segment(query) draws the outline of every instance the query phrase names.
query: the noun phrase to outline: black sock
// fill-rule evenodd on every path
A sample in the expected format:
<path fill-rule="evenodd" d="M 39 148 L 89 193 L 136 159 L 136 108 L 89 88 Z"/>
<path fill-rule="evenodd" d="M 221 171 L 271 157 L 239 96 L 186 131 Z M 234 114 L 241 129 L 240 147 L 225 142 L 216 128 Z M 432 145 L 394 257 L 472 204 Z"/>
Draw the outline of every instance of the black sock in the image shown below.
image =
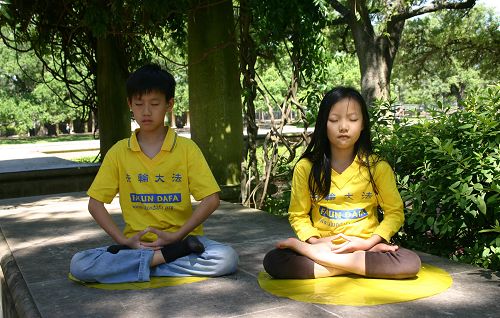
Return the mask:
<path fill-rule="evenodd" d="M 160 250 L 164 258 L 166 263 L 171 262 L 181 257 L 188 255 L 192 253 L 201 253 L 205 250 L 203 245 L 196 236 L 187 236 L 184 240 L 170 244 L 165 246 Z"/>
<path fill-rule="evenodd" d="M 107 252 L 109 252 L 113 254 L 117 254 L 120 250 L 128 249 L 132 249 L 131 248 L 125 245 L 112 245 L 107 248 Z"/>

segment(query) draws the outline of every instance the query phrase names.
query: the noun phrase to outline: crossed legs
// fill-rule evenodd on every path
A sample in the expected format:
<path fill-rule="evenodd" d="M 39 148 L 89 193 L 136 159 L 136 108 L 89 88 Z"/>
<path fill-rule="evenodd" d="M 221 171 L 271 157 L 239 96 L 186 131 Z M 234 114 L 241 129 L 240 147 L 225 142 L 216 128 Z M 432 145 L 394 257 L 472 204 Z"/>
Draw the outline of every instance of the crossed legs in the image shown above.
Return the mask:
<path fill-rule="evenodd" d="M 316 278 L 333 276 L 347 274 L 357 274 L 363 276 L 381 278 L 403 278 L 414 277 L 418 272 L 420 268 L 420 259 L 414 252 L 400 247 L 397 251 L 383 252 L 379 251 L 375 248 L 369 251 L 357 251 L 352 253 L 338 254 L 332 252 L 330 246 L 324 243 L 316 244 L 309 244 L 292 238 L 279 242 L 279 248 L 271 251 L 264 257 L 264 267 L 269 274 L 276 278 Z"/>

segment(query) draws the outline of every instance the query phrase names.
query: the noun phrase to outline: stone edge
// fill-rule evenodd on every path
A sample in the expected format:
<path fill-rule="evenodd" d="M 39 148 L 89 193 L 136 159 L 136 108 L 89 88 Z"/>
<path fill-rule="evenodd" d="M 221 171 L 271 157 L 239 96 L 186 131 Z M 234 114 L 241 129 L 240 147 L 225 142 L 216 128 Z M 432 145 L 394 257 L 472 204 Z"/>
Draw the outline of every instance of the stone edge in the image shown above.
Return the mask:
<path fill-rule="evenodd" d="M 9 293 L 10 293 L 13 304 L 10 304 L 11 309 L 15 310 L 18 317 L 42 317 L 36 305 L 27 285 L 21 272 L 18 266 L 2 231 L 0 227 L 0 264 L 4 282 Z M 2 304 L 4 313 L 10 309 L 4 307 L 9 304 Z M 2 302 L 5 298 L 2 294 Z"/>

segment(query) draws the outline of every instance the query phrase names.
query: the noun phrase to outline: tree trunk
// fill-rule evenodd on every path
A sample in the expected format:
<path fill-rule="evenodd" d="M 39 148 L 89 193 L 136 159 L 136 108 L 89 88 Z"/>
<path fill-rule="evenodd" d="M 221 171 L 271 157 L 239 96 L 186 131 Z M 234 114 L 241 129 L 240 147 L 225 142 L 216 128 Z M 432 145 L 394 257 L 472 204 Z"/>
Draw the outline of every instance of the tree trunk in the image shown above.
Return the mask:
<path fill-rule="evenodd" d="M 243 159 L 241 182 L 241 193 L 242 203 L 248 205 L 250 201 L 250 197 L 251 191 L 259 181 L 259 174 L 257 166 L 257 143 L 258 127 L 256 121 L 255 106 L 254 102 L 256 97 L 257 87 L 255 79 L 256 74 L 255 67 L 257 57 L 255 49 L 255 44 L 250 34 L 250 26 L 252 22 L 252 18 L 248 0 L 240 0 L 240 71 L 242 75 L 242 88 L 244 92 L 244 108 L 247 132 L 247 137 L 244 144 Z"/>
<path fill-rule="evenodd" d="M 457 83 L 459 84 L 452 83 L 454 84 L 450 84 L 450 95 L 452 95 L 456 97 L 457 104 L 459 107 L 463 107 L 461 105 L 463 101 L 465 92 L 465 83 Z"/>
<path fill-rule="evenodd" d="M 357 53 L 360 66 L 362 94 L 369 106 L 372 105 L 374 100 L 379 99 L 386 100 L 390 100 L 390 75 L 391 71 L 388 66 L 389 62 L 379 50 L 376 44 L 371 45 L 373 46 L 365 47 L 364 50 L 357 49 Z"/>
<path fill-rule="evenodd" d="M 359 17 L 355 14 L 348 15 L 348 23 L 352 31 L 353 36 L 360 67 L 361 77 L 361 86 L 362 94 L 368 105 L 372 105 L 374 100 L 390 100 L 390 83 L 392 70 L 394 61 L 399 45 L 404 25 L 404 20 L 396 22 L 387 21 L 386 30 L 379 35 L 376 34 L 371 23 L 365 1 L 359 1 L 351 0 L 349 2 L 351 12 L 359 12 Z"/>
<path fill-rule="evenodd" d="M 118 45 L 119 41 L 117 37 L 108 35 L 97 40 L 97 50 L 96 54 L 97 66 L 98 121 L 100 141 L 101 161 L 107 152 L 117 141 L 130 136 L 131 125 L 130 124 L 130 113 L 127 104 L 125 83 L 127 76 L 127 66 L 123 57 L 124 48 Z"/>
<path fill-rule="evenodd" d="M 234 24 L 232 1 L 208 0 L 206 1 L 194 1 L 189 14 L 188 25 L 188 74 L 191 129 L 191 137 L 200 147 L 218 183 L 223 186 L 239 186 L 240 182 L 242 150 L 243 146 L 242 125 L 242 112 L 238 63 Z"/>

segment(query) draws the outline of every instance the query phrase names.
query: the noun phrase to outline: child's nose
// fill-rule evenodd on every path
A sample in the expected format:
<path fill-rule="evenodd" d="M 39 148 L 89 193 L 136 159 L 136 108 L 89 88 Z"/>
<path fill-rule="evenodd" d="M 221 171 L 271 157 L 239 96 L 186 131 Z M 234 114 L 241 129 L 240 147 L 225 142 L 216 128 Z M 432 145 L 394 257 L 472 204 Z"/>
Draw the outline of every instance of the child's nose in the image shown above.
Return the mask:
<path fill-rule="evenodd" d="M 347 121 L 345 120 L 340 120 L 339 123 L 339 130 L 342 131 L 347 131 L 348 129 Z"/>

